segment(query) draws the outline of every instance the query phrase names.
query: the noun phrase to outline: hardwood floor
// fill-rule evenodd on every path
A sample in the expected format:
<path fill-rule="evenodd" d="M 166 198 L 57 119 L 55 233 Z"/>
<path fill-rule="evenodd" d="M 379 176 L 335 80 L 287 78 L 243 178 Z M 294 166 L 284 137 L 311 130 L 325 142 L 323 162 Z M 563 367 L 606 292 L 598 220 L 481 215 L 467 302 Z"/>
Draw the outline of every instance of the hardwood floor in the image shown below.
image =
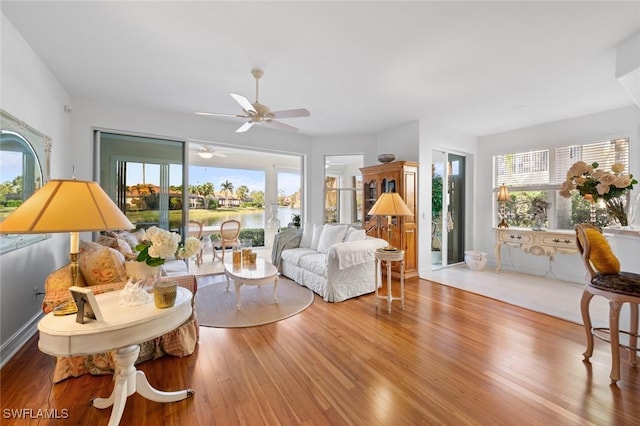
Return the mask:
<path fill-rule="evenodd" d="M 202 328 L 199 346 L 194 355 L 180 359 L 170 357 L 139 364 L 153 386 L 161 390 L 196 389 L 195 398 L 168 404 L 153 403 L 136 394 L 128 399 L 121 425 L 300 425 L 412 425 L 416 424 L 487 425 L 613 425 L 635 424 L 640 414 L 640 378 L 637 369 L 629 366 L 624 350 L 619 386 L 609 386 L 610 351 L 607 343 L 597 341 L 591 364 L 581 361 L 586 339 L 581 326 L 417 278 L 406 283 L 406 304 L 404 312 L 395 301 L 392 313 L 376 309 L 372 295 L 330 305 L 317 297 L 311 307 L 300 314 L 280 322 L 260 327 L 237 329 Z M 108 396 L 113 386 L 112 376 L 85 376 L 50 385 L 53 359 L 37 350 L 37 335 L 0 371 L 1 424 L 55 425 L 60 424 L 107 425 L 111 409 L 99 410 L 87 404 L 94 396 Z M 17 420 L 8 418 L 11 409 L 48 410 L 68 419 Z"/>

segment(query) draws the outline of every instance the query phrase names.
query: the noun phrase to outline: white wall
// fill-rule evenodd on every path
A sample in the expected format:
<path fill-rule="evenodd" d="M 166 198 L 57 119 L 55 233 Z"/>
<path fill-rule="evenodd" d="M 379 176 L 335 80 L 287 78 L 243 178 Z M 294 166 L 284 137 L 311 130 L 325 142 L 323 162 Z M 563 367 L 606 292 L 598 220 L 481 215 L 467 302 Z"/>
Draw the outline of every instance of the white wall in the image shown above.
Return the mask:
<path fill-rule="evenodd" d="M 419 161 L 419 142 L 421 129 L 419 121 L 411 121 L 380 132 L 377 136 L 377 153 L 374 162 L 368 163 L 365 157 L 365 165 L 377 164 L 377 154 L 394 154 L 396 161 L 402 160 L 407 161 Z"/>
<path fill-rule="evenodd" d="M 37 130 L 52 138 L 51 167 L 51 177 L 59 177 L 62 170 L 69 168 L 69 155 L 71 151 L 68 136 L 68 117 L 63 107 L 70 102 L 68 94 L 2 13 L 0 25 L 1 33 L 0 107 Z M 9 357 L 35 332 L 35 324 L 41 313 L 42 296 L 34 297 L 33 288 L 44 289 L 44 281 L 49 273 L 67 263 L 69 239 L 68 235 L 59 234 L 52 238 L 0 256 L 0 364 L 4 364 Z"/>
<path fill-rule="evenodd" d="M 640 177 L 640 109 L 636 105 L 623 108 L 599 113 L 530 127 L 480 138 L 478 145 L 478 157 L 477 190 L 478 194 L 476 212 L 478 228 L 474 239 L 478 249 L 490 253 L 490 261 L 495 267 L 495 258 L 493 250 L 495 236 L 492 227 L 493 219 L 492 214 L 495 201 L 492 195 L 492 156 L 506 152 L 518 152 L 542 148 L 549 148 L 600 141 L 613 138 L 630 137 L 630 172 Z M 538 257 L 524 254 L 516 249 L 502 249 L 510 251 L 502 254 L 504 270 L 512 268 L 521 272 L 544 274 L 550 265 L 547 257 Z M 556 276 L 561 279 L 582 283 L 584 277 L 583 268 L 578 255 L 559 255 L 554 259 L 553 270 Z M 640 188 L 635 188 L 634 194 L 640 193 Z"/>

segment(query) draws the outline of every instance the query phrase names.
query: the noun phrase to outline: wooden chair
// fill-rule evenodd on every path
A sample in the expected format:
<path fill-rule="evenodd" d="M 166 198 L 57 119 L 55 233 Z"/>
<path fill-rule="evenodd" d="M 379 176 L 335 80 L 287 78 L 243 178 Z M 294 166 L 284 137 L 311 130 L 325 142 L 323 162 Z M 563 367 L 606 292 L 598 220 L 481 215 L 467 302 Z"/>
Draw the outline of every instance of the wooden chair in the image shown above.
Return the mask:
<path fill-rule="evenodd" d="M 237 220 L 230 219 L 223 222 L 220 227 L 220 232 L 221 238 L 213 241 L 214 255 L 222 261 L 224 261 L 225 252 L 227 248 L 239 247 L 241 244 L 239 238 L 241 227 L 241 223 Z M 222 256 L 218 255 L 218 250 L 221 250 Z"/>
<path fill-rule="evenodd" d="M 202 240 L 203 223 L 198 221 L 193 220 L 189 220 L 188 223 L 187 236 L 197 238 L 198 240 Z M 201 247 L 200 252 L 196 254 L 196 266 L 200 266 L 202 262 L 203 249 Z"/>
<path fill-rule="evenodd" d="M 611 383 L 615 384 L 620 378 L 620 346 L 629 350 L 629 361 L 632 366 L 637 366 L 638 337 L 638 305 L 640 301 L 640 274 L 621 272 L 618 260 L 613 254 L 607 242 L 599 228 L 589 224 L 582 224 L 575 227 L 577 238 L 576 242 L 589 276 L 589 281 L 585 287 L 581 300 L 581 312 L 587 338 L 587 350 L 583 353 L 585 362 L 592 356 L 594 345 L 594 336 L 611 343 L 612 368 L 610 374 Z M 601 296 L 608 300 L 610 309 L 609 314 L 609 327 L 592 327 L 589 309 L 590 302 L 594 295 Z M 624 303 L 629 303 L 630 309 L 630 331 L 620 330 L 619 323 L 620 311 Z M 620 341 L 620 335 L 625 336 L 627 343 Z"/>

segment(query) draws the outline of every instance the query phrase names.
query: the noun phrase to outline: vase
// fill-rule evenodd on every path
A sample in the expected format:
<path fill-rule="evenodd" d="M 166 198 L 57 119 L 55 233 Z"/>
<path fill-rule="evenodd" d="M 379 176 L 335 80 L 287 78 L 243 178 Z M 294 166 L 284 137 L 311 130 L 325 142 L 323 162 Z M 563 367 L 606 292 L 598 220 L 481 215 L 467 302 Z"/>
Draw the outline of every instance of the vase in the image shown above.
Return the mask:
<path fill-rule="evenodd" d="M 278 217 L 278 209 L 277 205 L 273 204 L 268 206 L 269 212 L 268 213 L 269 218 L 267 221 L 267 225 L 265 229 L 265 234 L 264 243 L 266 248 L 271 248 L 273 244 L 273 241 L 280 228 L 281 223 Z"/>
<path fill-rule="evenodd" d="M 161 272 L 162 266 L 152 266 L 148 265 L 144 262 L 132 261 L 126 261 L 125 264 L 125 269 L 128 277 L 136 281 L 154 279 L 159 276 Z"/>
<path fill-rule="evenodd" d="M 628 220 L 624 202 L 622 198 L 614 198 L 607 200 L 605 202 L 609 216 L 617 222 L 621 226 L 628 226 Z"/>

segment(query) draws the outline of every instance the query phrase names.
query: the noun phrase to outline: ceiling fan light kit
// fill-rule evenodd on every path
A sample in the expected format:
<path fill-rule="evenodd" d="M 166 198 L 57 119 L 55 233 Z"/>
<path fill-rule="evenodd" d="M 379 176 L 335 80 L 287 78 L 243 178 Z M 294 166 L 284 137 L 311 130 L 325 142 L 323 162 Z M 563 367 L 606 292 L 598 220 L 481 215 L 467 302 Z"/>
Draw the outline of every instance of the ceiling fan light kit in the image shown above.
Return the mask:
<path fill-rule="evenodd" d="M 212 150 L 205 146 L 201 146 L 198 150 L 197 155 L 204 159 L 210 159 L 215 156 L 218 157 L 222 157 L 224 158 L 228 155 Z"/>
<path fill-rule="evenodd" d="M 243 114 L 233 114 L 200 112 L 196 112 L 197 115 L 221 116 L 243 118 L 249 120 L 236 130 L 236 132 L 245 132 L 251 128 L 255 124 L 263 124 L 276 129 L 295 132 L 299 129 L 274 119 L 305 117 L 310 116 L 310 112 L 304 108 L 278 111 L 272 112 L 268 106 L 259 103 L 259 80 L 263 75 L 263 71 L 259 69 L 253 69 L 251 72 L 256 81 L 256 94 L 254 103 L 249 102 L 247 98 L 238 94 L 230 93 L 231 97 L 242 107 Z"/>

